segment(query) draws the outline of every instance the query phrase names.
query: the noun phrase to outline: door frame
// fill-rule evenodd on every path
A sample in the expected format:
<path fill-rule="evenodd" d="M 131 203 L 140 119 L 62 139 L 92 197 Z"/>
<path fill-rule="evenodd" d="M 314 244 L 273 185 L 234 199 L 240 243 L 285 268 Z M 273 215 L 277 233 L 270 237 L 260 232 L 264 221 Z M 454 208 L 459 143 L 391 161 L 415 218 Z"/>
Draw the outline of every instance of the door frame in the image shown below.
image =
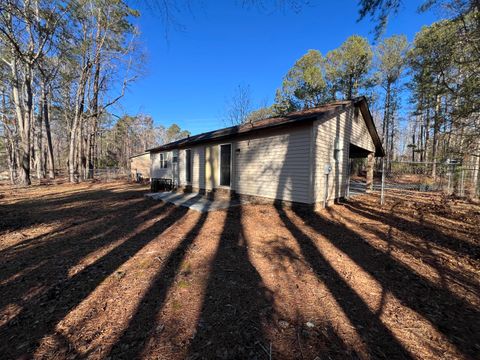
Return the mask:
<path fill-rule="evenodd" d="M 186 148 L 185 150 L 184 148 L 185 154 L 185 181 L 186 185 L 192 185 L 193 169 L 192 148 Z M 187 164 L 188 166 L 187 159 L 187 150 L 190 154 L 190 158 L 189 171 L 190 178 L 188 181 L 187 176 Z"/>

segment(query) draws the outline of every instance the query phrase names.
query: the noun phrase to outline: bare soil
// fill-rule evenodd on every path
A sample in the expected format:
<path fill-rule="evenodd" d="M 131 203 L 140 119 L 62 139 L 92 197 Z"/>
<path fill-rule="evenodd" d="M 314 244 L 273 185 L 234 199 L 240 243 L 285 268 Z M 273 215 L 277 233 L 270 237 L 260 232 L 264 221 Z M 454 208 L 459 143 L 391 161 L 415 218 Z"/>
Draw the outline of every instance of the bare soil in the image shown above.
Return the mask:
<path fill-rule="evenodd" d="M 270 205 L 248 205 L 205 214 L 144 198 L 146 186 L 118 183 L 42 185 L 22 190 L 0 185 L 0 359 L 79 359 L 186 359 L 323 359 L 368 358 L 467 359 L 480 358 L 480 205 L 435 194 L 407 192 L 389 193 L 385 207 L 379 206 L 377 195 L 365 195 L 316 213 Z"/>

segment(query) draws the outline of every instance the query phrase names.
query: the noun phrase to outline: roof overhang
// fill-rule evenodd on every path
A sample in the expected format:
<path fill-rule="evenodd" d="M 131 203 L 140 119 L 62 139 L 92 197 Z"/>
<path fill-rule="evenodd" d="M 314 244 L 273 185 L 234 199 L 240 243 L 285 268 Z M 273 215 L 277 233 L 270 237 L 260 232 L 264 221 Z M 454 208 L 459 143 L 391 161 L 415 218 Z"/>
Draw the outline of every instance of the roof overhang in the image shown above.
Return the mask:
<path fill-rule="evenodd" d="M 375 147 L 375 157 L 385 157 L 385 152 L 383 148 L 382 143 L 379 136 L 371 113 L 366 99 L 364 96 L 362 96 L 353 100 L 355 106 L 359 108 L 365 121 L 367 127 L 374 143 Z"/>
<path fill-rule="evenodd" d="M 178 149 L 209 142 L 222 141 L 248 134 L 274 128 L 287 127 L 301 123 L 306 123 L 334 116 L 344 111 L 352 106 L 358 107 L 362 113 L 365 123 L 375 145 L 375 156 L 384 156 L 384 151 L 365 97 L 360 97 L 352 100 L 340 101 L 328 104 L 320 107 L 287 114 L 286 116 L 266 119 L 251 123 L 221 129 L 192 136 L 173 142 L 146 150 L 148 152 L 156 152 L 169 151 L 174 149 Z"/>

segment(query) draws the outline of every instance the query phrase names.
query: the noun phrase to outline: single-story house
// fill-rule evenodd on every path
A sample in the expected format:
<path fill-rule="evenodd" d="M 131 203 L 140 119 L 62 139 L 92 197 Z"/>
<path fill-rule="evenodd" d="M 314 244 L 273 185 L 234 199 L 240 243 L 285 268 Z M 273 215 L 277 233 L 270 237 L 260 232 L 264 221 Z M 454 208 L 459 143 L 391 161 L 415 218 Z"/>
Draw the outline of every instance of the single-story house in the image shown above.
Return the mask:
<path fill-rule="evenodd" d="M 135 181 L 149 180 L 150 178 L 151 163 L 150 159 L 150 155 L 149 151 L 144 153 L 138 154 L 130 157 L 130 174 L 131 178 Z"/>
<path fill-rule="evenodd" d="M 321 106 L 276 117 L 195 135 L 148 150 L 151 157 L 151 179 L 171 179 L 176 188 L 210 195 L 227 194 L 250 197 L 321 206 L 346 195 L 351 158 L 368 158 L 368 177 L 372 178 L 374 157 L 383 156 L 384 152 L 365 97 L 350 100 L 333 102 Z"/>

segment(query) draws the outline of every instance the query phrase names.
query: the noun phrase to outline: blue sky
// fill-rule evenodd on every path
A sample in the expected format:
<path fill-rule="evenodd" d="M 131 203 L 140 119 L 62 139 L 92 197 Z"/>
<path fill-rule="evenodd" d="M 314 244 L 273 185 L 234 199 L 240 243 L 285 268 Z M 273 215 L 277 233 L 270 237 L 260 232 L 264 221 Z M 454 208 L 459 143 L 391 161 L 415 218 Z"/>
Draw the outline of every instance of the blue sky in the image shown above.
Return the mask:
<path fill-rule="evenodd" d="M 120 115 L 126 113 L 133 115 L 140 113 L 152 115 L 156 124 L 167 126 L 176 123 L 194 134 L 225 126 L 222 118 L 226 101 L 233 93 L 238 84 L 249 85 L 256 103 L 273 102 L 275 91 L 280 85 L 284 75 L 297 59 L 311 49 L 318 49 L 324 54 L 337 47 L 350 35 L 357 34 L 373 39 L 372 32 L 374 25 L 366 19 L 357 24 L 358 10 L 356 1 L 348 0 L 326 1 L 312 1 L 313 5 L 306 6 L 299 13 L 289 10 L 266 11 L 256 8 L 243 8 L 238 1 L 205 1 L 200 5 L 194 5 L 190 11 L 181 11 L 178 21 L 184 26 L 183 30 L 170 29 L 167 40 L 160 17 L 145 9 L 140 9 L 143 15 L 136 21 L 142 34 L 140 40 L 147 53 L 148 62 L 144 65 L 145 73 L 138 81 L 131 85 L 121 103 Z M 422 25 L 427 25 L 435 21 L 433 14 L 417 14 L 418 1 L 406 0 L 403 9 L 388 25 L 386 36 L 403 33 L 411 40 Z"/>

